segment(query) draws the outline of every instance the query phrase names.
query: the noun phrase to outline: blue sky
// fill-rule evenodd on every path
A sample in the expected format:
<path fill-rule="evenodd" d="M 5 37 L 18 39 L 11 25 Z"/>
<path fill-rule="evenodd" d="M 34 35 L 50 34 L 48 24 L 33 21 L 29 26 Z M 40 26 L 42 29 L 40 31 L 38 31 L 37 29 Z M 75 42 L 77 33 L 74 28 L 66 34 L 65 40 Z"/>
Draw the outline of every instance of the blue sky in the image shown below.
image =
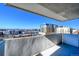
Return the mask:
<path fill-rule="evenodd" d="M 79 29 L 78 26 L 79 28 L 79 19 L 73 20 L 71 21 L 61 22 L 54 19 L 47 18 L 39 15 L 28 12 L 23 11 L 9 6 L 7 6 L 4 4 L 0 4 L 0 28 L 16 28 L 25 29 L 23 28 L 29 29 L 36 28 L 40 28 L 40 25 L 44 23 L 47 23 L 56 24 L 60 26 L 67 26 L 72 28 Z"/>

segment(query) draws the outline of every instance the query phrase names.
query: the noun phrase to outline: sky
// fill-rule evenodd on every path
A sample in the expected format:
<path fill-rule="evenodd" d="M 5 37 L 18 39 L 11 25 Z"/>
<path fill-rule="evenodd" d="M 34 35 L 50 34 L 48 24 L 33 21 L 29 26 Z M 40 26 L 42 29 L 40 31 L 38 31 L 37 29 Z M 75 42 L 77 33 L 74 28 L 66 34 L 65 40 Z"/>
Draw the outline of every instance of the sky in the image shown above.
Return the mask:
<path fill-rule="evenodd" d="M 31 29 L 40 28 L 40 25 L 45 23 L 49 23 L 54 24 L 61 26 L 67 26 L 72 28 L 79 29 L 79 19 L 68 21 L 64 22 L 58 21 L 54 19 L 52 19 L 42 16 L 32 13 L 31 13 L 27 11 L 28 12 L 18 9 L 8 6 L 7 6 L 4 4 L 0 4 L 0 28 L 3 29 L 9 28 L 10 29 Z"/>

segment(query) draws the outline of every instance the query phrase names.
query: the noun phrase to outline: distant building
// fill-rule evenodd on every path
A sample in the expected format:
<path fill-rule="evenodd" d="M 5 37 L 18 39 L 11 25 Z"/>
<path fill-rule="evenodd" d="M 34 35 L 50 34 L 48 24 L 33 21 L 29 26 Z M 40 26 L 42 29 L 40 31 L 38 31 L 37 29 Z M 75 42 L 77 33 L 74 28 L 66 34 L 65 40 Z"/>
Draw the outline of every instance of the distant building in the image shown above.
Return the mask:
<path fill-rule="evenodd" d="M 9 35 L 15 35 L 22 34 L 22 31 L 20 30 L 15 30 L 17 29 L 14 30 L 10 29 L 12 30 L 8 30 L 4 31 L 4 34 Z"/>
<path fill-rule="evenodd" d="M 60 26 L 62 27 L 57 27 L 56 29 L 56 33 L 67 34 L 71 34 L 72 33 L 72 29 L 68 28 L 70 27 L 66 27 Z"/>
<path fill-rule="evenodd" d="M 40 33 L 43 34 L 48 34 L 55 33 L 55 28 L 56 30 L 57 25 L 51 24 L 44 24 L 40 26 Z"/>
<path fill-rule="evenodd" d="M 79 29 L 78 31 L 76 31 L 72 34 L 79 34 Z"/>
<path fill-rule="evenodd" d="M 72 34 L 79 34 L 79 30 L 73 29 Z"/>

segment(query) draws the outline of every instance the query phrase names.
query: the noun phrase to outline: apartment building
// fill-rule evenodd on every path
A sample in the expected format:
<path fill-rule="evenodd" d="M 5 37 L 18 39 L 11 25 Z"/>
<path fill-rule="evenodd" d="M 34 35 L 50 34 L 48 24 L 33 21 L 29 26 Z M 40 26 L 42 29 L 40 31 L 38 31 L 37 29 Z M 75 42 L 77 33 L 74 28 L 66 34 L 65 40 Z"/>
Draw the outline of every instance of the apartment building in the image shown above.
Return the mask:
<path fill-rule="evenodd" d="M 71 34 L 72 33 L 72 29 L 68 27 L 61 26 L 56 28 L 56 33 L 67 34 Z"/>
<path fill-rule="evenodd" d="M 57 27 L 59 26 L 52 24 L 44 24 L 40 26 L 40 30 L 42 34 L 48 34 L 55 33 L 56 26 Z"/>

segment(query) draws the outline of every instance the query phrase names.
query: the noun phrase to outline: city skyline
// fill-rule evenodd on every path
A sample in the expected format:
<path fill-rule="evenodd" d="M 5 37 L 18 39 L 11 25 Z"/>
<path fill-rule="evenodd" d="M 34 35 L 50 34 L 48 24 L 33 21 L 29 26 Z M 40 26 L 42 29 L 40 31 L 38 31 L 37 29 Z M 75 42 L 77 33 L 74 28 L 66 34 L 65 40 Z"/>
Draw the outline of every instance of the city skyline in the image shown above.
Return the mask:
<path fill-rule="evenodd" d="M 47 18 L 39 15 L 28 12 L 23 11 L 9 6 L 7 6 L 4 4 L 0 4 L 0 28 L 4 28 L 2 29 L 8 28 L 15 29 L 13 28 L 18 29 L 18 28 L 21 29 L 34 29 L 38 28 L 39 29 L 41 24 L 47 23 L 54 24 L 61 26 L 67 26 L 71 28 L 78 29 L 79 29 L 79 25 L 78 22 L 79 24 L 79 19 L 78 18 L 75 20 L 68 21 L 64 22 L 58 21 L 54 19 Z"/>

